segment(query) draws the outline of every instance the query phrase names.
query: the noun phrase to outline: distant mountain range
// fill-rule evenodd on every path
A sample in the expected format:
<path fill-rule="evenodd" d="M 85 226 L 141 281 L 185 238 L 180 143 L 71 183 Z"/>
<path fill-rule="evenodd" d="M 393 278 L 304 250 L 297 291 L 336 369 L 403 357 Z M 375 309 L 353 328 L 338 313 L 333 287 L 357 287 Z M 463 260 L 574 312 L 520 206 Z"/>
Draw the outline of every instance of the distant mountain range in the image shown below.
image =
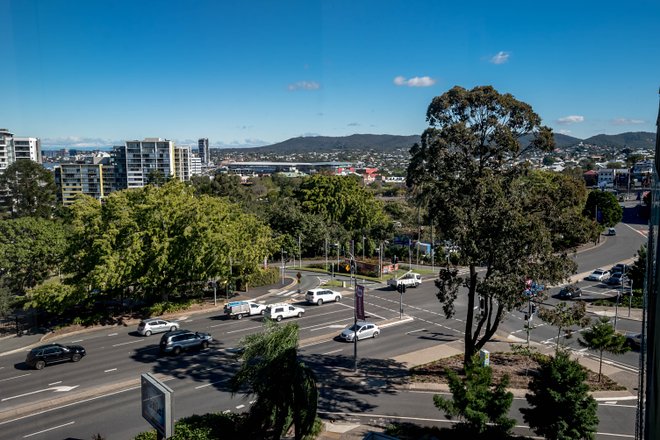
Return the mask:
<path fill-rule="evenodd" d="M 349 136 L 337 137 L 318 136 L 314 137 L 295 137 L 279 143 L 260 147 L 220 149 L 226 151 L 237 151 L 255 153 L 275 153 L 298 154 L 310 152 L 321 152 L 363 150 L 373 149 L 383 152 L 393 151 L 399 149 L 408 149 L 415 143 L 420 143 L 420 135 L 403 136 L 397 135 L 354 134 Z M 655 133 L 647 132 L 628 132 L 615 135 L 598 135 L 585 139 L 581 139 L 557 133 L 553 133 L 557 148 L 562 149 L 577 146 L 580 142 L 604 147 L 623 148 L 653 148 L 655 144 Z M 527 143 L 531 136 L 523 137 L 522 142 Z"/>

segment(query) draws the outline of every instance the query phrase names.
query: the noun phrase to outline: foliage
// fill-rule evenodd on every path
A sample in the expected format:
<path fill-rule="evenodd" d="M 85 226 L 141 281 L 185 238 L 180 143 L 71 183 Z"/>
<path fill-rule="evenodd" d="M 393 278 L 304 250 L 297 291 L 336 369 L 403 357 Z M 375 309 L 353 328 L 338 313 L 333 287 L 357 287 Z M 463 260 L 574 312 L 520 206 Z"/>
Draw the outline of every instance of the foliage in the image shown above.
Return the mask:
<path fill-rule="evenodd" d="M 250 409 L 248 416 L 248 425 L 253 431 L 254 436 L 264 438 L 264 434 L 269 432 L 272 438 L 280 438 L 289 428 L 292 423 L 295 427 L 295 439 L 300 439 L 312 431 L 315 425 L 318 396 L 314 372 L 298 359 L 297 347 L 298 341 L 298 326 L 294 324 L 280 325 L 273 321 L 266 321 L 264 332 L 246 336 L 239 342 L 241 366 L 231 382 L 233 394 L 243 390 L 250 395 L 256 395 L 256 399 Z"/>
<path fill-rule="evenodd" d="M 633 287 L 641 288 L 644 284 L 644 279 L 646 274 L 647 256 L 647 245 L 643 244 L 638 251 L 636 259 L 629 269 L 627 275 L 631 279 L 633 283 Z"/>
<path fill-rule="evenodd" d="M 8 288 L 0 284 L 0 317 L 7 316 L 12 310 L 14 302 L 14 297 L 11 293 Z"/>
<path fill-rule="evenodd" d="M 67 231 L 62 222 L 35 217 L 23 217 L 15 219 L 0 220 L 0 273 L 2 284 L 16 294 L 21 294 L 45 280 L 53 270 L 58 269 L 66 253 L 67 239 Z"/>
<path fill-rule="evenodd" d="M 597 221 L 605 227 L 611 227 L 622 221 L 623 215 L 623 209 L 617 200 L 615 195 L 609 192 L 598 190 L 594 190 L 589 193 L 583 212 L 584 215 L 593 218 L 594 218 L 598 210 Z"/>
<path fill-rule="evenodd" d="M 255 287 L 275 284 L 279 281 L 280 273 L 278 268 L 274 267 L 271 267 L 265 270 L 260 269 L 249 275 L 249 282 L 250 286 Z"/>
<path fill-rule="evenodd" d="M 39 286 L 27 292 L 27 300 L 24 305 L 24 309 L 37 308 L 45 312 L 55 315 L 62 315 L 87 302 L 86 292 L 76 286 L 58 283 L 47 283 Z"/>
<path fill-rule="evenodd" d="M 299 202 L 295 199 L 290 198 L 284 203 L 274 203 L 269 205 L 265 211 L 270 226 L 275 233 L 287 238 L 282 239 L 282 248 L 286 251 L 287 255 L 299 255 L 299 237 L 302 255 L 310 256 L 323 254 L 326 237 L 332 242 L 328 227 L 321 217 L 312 213 L 304 212 Z"/>
<path fill-rule="evenodd" d="M 176 303 L 168 301 L 169 302 L 158 302 L 151 305 L 147 307 L 145 311 L 145 315 L 150 316 L 158 316 L 162 315 L 166 313 L 172 313 L 185 310 L 189 308 L 193 304 L 194 300 L 188 300 L 186 301 L 176 302 Z"/>
<path fill-rule="evenodd" d="M 603 352 L 607 352 L 613 354 L 621 354 L 630 350 L 626 345 L 626 339 L 624 335 L 616 332 L 614 328 L 609 322 L 609 317 L 601 317 L 598 322 L 589 329 L 582 333 L 582 338 L 577 339 L 580 345 L 599 352 L 599 381 L 601 380 L 602 370 Z"/>
<path fill-rule="evenodd" d="M 570 359 L 569 354 L 563 351 L 558 351 L 554 357 L 542 362 L 540 370 L 530 384 L 530 393 L 525 394 L 530 407 L 520 409 L 524 419 L 537 434 L 549 440 L 593 439 L 598 425 L 597 410 L 597 403 L 589 393 L 585 381 L 587 374 L 583 367 L 577 362 Z"/>
<path fill-rule="evenodd" d="M 6 168 L 5 172 L 0 174 L 0 193 L 8 194 L 0 198 L 0 211 L 4 216 L 14 218 L 28 216 L 46 218 L 50 218 L 55 206 L 57 190 L 53 174 L 41 165 L 31 160 L 17 160 Z"/>
<path fill-rule="evenodd" d="M 506 312 L 518 307 L 524 300 L 521 293 L 528 278 L 542 284 L 558 283 L 575 270 L 575 264 L 567 255 L 568 247 L 577 245 L 582 239 L 582 227 L 576 236 L 562 236 L 568 225 L 575 224 L 574 214 L 583 201 L 583 190 L 577 181 L 569 176 L 556 177 L 540 172 L 530 172 L 521 159 L 532 150 L 551 151 L 553 146 L 552 134 L 528 104 L 517 100 L 509 94 L 501 94 L 489 86 L 466 90 L 458 86 L 432 100 L 427 112 L 428 129 L 422 134 L 421 145 L 413 145 L 406 183 L 421 206 L 427 206 L 433 222 L 449 241 L 460 248 L 460 263 L 468 267 L 469 273 L 465 278 L 449 267 L 444 269 L 436 283 L 439 299 L 447 316 L 453 315 L 453 305 L 461 286 L 467 288 L 467 311 L 464 342 L 466 363 L 494 335 Z M 485 313 L 476 317 L 474 310 L 480 296 L 485 299 Z M 532 142 L 524 149 L 518 139 L 525 134 L 532 134 Z M 485 266 L 484 275 L 477 275 L 477 266 Z"/>
<path fill-rule="evenodd" d="M 539 318 L 548 323 L 558 328 L 556 349 L 559 350 L 560 344 L 560 338 L 562 330 L 564 330 L 566 338 L 572 337 L 572 331 L 571 327 L 576 325 L 582 327 L 589 325 L 590 321 L 586 314 L 586 304 L 581 300 L 576 302 L 572 302 L 570 307 L 564 302 L 557 304 L 554 308 L 548 307 L 541 307 L 538 312 Z"/>
<path fill-rule="evenodd" d="M 239 208 L 222 199 L 206 196 L 195 197 L 192 188 L 175 179 L 160 187 L 152 186 L 112 193 L 103 204 L 89 197 L 80 198 L 71 208 L 73 233 L 68 268 L 73 275 L 73 282 L 106 293 L 119 293 L 154 300 L 160 298 L 166 302 L 171 294 L 180 295 L 190 290 L 200 289 L 211 279 L 229 279 L 230 262 L 236 276 L 245 277 L 255 271 L 271 251 L 270 229 L 252 215 L 243 214 Z"/>
<path fill-rule="evenodd" d="M 194 415 L 183 418 L 175 422 L 174 429 L 174 435 L 168 439 L 172 440 L 241 440 L 246 438 L 244 432 L 245 416 L 240 414 L 228 413 L 210 413 L 201 415 Z M 157 436 L 155 429 L 138 434 L 134 439 L 137 440 L 156 440 Z"/>
<path fill-rule="evenodd" d="M 497 384 L 492 384 L 492 371 L 490 367 L 485 367 L 478 364 L 478 358 L 476 358 L 466 367 L 464 380 L 460 378 L 455 372 L 448 370 L 449 386 L 452 396 L 452 400 L 444 398 L 440 395 L 434 395 L 433 399 L 436 407 L 444 411 L 446 416 L 450 419 L 457 416 L 461 419 L 461 424 L 471 432 L 481 434 L 487 431 L 490 423 L 494 427 L 493 432 L 508 433 L 515 425 L 515 420 L 507 417 L 513 398 L 513 393 L 505 391 L 509 381 L 507 375 Z"/>

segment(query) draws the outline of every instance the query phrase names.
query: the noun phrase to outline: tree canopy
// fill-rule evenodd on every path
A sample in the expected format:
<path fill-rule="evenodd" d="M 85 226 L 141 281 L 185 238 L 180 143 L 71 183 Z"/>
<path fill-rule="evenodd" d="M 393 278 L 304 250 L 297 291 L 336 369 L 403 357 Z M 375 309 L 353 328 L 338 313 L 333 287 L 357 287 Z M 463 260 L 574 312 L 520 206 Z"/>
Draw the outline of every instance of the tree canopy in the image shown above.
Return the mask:
<path fill-rule="evenodd" d="M 592 190 L 589 194 L 583 211 L 585 215 L 595 219 L 599 223 L 606 227 L 611 227 L 622 221 L 623 215 L 623 209 L 613 193 L 599 190 Z"/>
<path fill-rule="evenodd" d="M 41 165 L 31 160 L 17 160 L 9 166 L 0 176 L 0 208 L 4 216 L 14 218 L 28 216 L 50 218 L 55 206 L 57 190 L 53 174 Z"/>
<path fill-rule="evenodd" d="M 530 172 L 523 159 L 531 151 L 549 152 L 553 147 L 552 134 L 529 105 L 516 99 L 511 94 L 501 94 L 488 85 L 467 90 L 457 86 L 431 101 L 426 116 L 429 126 L 421 136 L 421 144 L 413 146 L 407 174 L 407 184 L 420 204 L 428 207 L 431 219 L 444 236 L 460 248 L 461 263 L 469 268 L 469 275 L 460 278 L 457 271 L 449 267 L 442 270 L 437 282 L 438 296 L 448 317 L 454 314 L 453 304 L 462 286 L 467 287 L 467 314 L 464 342 L 466 363 L 494 335 L 505 313 L 523 302 L 522 294 L 527 278 L 542 284 L 555 283 L 569 276 L 575 269 L 575 263 L 567 256 L 570 249 L 582 241 L 582 224 L 575 236 L 562 235 L 568 225 L 579 223 L 573 216 L 583 204 L 584 191 L 576 180 L 568 176 L 551 176 L 542 172 Z M 474 308 L 479 296 L 483 298 L 485 307 L 480 317 L 474 316 Z M 519 140 L 522 135 L 531 135 L 531 142 L 523 147 Z M 479 266 L 486 267 L 483 275 L 476 274 Z"/>

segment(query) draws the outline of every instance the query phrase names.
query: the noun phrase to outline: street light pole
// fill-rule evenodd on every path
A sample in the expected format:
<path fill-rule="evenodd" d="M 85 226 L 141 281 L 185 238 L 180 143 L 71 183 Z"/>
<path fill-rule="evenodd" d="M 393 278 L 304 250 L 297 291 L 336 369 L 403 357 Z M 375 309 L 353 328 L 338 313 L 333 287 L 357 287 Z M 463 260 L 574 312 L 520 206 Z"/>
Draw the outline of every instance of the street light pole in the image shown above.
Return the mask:
<path fill-rule="evenodd" d="M 363 258 L 363 262 L 365 259 L 365 238 L 366 238 L 363 234 L 362 239 L 362 244 Z"/>
<path fill-rule="evenodd" d="M 281 250 L 281 282 L 283 286 L 285 283 L 284 277 L 285 273 L 285 268 L 283 256 L 284 252 L 282 247 Z"/>
<path fill-rule="evenodd" d="M 324 248 L 325 254 L 325 269 L 327 273 L 328 259 L 328 249 L 327 237 L 325 237 L 325 244 Z"/>
<path fill-rule="evenodd" d="M 630 279 L 630 287 L 629 298 L 629 302 L 628 317 L 632 316 L 631 315 L 631 310 L 633 291 L 633 281 L 634 280 Z"/>
<path fill-rule="evenodd" d="M 302 268 L 302 264 L 301 263 L 302 259 L 301 248 L 301 237 L 300 233 L 298 239 L 299 263 L 299 268 Z"/>

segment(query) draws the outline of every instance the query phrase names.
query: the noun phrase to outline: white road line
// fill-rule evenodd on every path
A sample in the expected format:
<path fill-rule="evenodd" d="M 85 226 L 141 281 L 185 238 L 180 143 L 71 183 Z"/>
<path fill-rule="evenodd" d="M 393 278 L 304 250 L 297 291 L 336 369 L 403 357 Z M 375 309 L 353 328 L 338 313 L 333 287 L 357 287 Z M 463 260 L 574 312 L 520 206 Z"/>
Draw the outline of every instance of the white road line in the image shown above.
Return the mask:
<path fill-rule="evenodd" d="M 75 423 L 75 421 L 70 422 L 40 431 L 23 436 L 23 438 L 27 438 L 40 434 L 54 430 L 63 427 L 71 425 Z"/>
<path fill-rule="evenodd" d="M 106 335 L 108 336 L 116 336 L 119 334 L 117 333 L 112 333 L 110 334 Z"/>
<path fill-rule="evenodd" d="M 62 381 L 56 381 L 58 382 L 49 383 L 48 386 L 52 386 L 62 383 Z"/>
<path fill-rule="evenodd" d="M 255 327 L 250 327 L 242 329 L 230 331 L 227 332 L 227 334 L 249 331 L 250 330 L 262 328 L 262 326 L 253 326 Z"/>
<path fill-rule="evenodd" d="M 0 379 L 0 382 L 2 382 L 19 378 L 27 376 L 28 376 L 32 373 L 28 373 L 26 374 L 25 374 L 8 378 L 2 379 Z"/>
<path fill-rule="evenodd" d="M 213 328 L 218 327 L 223 325 L 225 324 L 214 324 L 216 325 L 211 325 L 210 328 Z"/>
<path fill-rule="evenodd" d="M 193 319 L 189 319 L 182 322 L 190 323 L 188 322 L 193 322 L 194 320 Z"/>
<path fill-rule="evenodd" d="M 135 341 L 130 341 L 121 343 L 113 344 L 112 347 L 116 347 L 126 345 L 132 344 L 140 341 L 138 340 L 133 340 Z"/>
<path fill-rule="evenodd" d="M 337 350 L 333 350 L 328 352 L 322 353 L 322 355 L 327 355 L 343 351 L 343 349 L 335 349 Z"/>
<path fill-rule="evenodd" d="M 80 340 L 74 340 L 70 342 L 72 343 L 76 343 L 81 342 L 85 339 L 78 339 Z"/>
<path fill-rule="evenodd" d="M 231 413 L 231 410 L 226 410 L 221 413 L 225 414 Z"/>
<path fill-rule="evenodd" d="M 111 368 L 113 369 L 104 370 L 104 373 L 112 372 L 113 371 L 117 371 L 117 368 Z"/>
<path fill-rule="evenodd" d="M 220 383 L 227 382 L 228 379 L 223 379 L 223 380 L 215 382 L 209 383 L 195 387 L 195 389 L 200 389 L 208 387 L 212 385 L 218 384 Z"/>
<path fill-rule="evenodd" d="M 419 329 L 410 331 L 405 333 L 406 334 L 408 335 L 414 333 L 424 331 L 426 331 L 426 328 L 421 328 Z"/>
<path fill-rule="evenodd" d="M 240 409 L 244 408 L 246 406 L 242 404 L 237 406 L 236 407 L 237 410 Z"/>
<path fill-rule="evenodd" d="M 309 330 L 311 332 L 320 330 L 331 329 L 343 328 L 347 326 L 344 324 L 328 324 L 322 327 L 317 327 Z M 336 321 L 334 322 L 350 322 L 354 320 L 354 318 L 347 318 L 342 320 Z"/>

